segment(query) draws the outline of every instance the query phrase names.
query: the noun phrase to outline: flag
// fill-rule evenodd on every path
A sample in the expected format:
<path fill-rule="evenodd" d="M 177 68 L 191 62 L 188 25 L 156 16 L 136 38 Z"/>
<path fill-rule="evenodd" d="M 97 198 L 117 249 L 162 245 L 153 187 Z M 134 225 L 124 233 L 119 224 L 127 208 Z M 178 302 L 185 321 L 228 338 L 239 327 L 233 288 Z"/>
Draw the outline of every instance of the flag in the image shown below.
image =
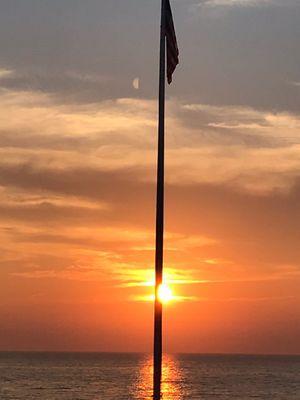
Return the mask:
<path fill-rule="evenodd" d="M 169 0 L 166 0 L 165 7 L 166 5 L 165 16 L 166 20 L 165 21 L 165 33 L 167 45 L 167 78 L 169 85 L 172 81 L 172 75 L 176 68 L 179 63 L 179 53 L 174 25 L 173 19 L 172 12 Z"/>

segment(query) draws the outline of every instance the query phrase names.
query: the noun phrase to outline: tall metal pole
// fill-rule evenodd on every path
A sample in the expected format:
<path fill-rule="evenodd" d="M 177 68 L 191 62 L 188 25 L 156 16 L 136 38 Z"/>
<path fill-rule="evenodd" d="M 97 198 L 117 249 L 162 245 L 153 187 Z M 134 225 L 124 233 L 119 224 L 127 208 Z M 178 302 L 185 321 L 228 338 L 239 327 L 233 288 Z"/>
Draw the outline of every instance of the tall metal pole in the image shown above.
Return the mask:
<path fill-rule="evenodd" d="M 153 386 L 153 396 L 154 400 L 159 400 L 161 396 L 162 357 L 162 304 L 158 297 L 158 293 L 159 287 L 162 283 L 163 279 L 163 247 L 164 225 L 164 145 L 165 111 L 165 51 L 166 44 L 165 27 L 166 23 L 165 18 L 166 11 L 165 0 L 161 0 L 161 15 L 160 38 L 160 60 L 159 83 L 159 111 L 158 134 L 158 151 L 157 174 L 157 193 L 156 216 L 156 243 L 155 266 L 155 298 L 154 321 L 154 363 Z"/>

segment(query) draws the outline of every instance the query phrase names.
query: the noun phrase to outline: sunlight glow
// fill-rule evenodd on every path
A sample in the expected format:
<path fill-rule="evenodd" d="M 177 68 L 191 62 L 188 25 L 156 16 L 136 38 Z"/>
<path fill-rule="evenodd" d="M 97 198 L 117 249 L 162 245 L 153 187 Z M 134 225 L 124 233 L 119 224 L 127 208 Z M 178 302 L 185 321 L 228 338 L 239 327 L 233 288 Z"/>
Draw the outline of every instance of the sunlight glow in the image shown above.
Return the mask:
<path fill-rule="evenodd" d="M 161 284 L 158 289 L 158 298 L 161 303 L 167 303 L 173 299 L 173 296 L 172 291 L 168 285 L 166 284 Z"/>

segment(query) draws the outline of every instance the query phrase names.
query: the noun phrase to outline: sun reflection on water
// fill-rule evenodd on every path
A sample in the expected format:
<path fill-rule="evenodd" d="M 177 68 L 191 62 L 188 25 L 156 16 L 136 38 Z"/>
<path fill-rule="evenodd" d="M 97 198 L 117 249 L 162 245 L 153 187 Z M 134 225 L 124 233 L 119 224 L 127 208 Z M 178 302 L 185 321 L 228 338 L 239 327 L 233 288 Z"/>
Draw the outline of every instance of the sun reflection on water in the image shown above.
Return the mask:
<path fill-rule="evenodd" d="M 182 400 L 184 397 L 184 377 L 178 361 L 175 356 L 169 355 L 163 355 L 162 380 L 162 400 Z M 153 361 L 151 356 L 149 356 L 141 363 L 138 376 L 133 389 L 133 398 L 136 400 L 145 400 L 152 399 L 153 375 Z"/>

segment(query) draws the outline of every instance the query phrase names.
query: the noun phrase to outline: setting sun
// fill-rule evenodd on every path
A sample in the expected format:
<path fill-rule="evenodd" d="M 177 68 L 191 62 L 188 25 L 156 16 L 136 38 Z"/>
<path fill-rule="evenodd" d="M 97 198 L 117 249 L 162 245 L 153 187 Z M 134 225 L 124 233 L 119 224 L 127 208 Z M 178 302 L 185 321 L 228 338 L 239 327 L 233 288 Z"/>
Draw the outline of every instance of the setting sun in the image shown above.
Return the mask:
<path fill-rule="evenodd" d="M 172 291 L 168 285 L 166 284 L 161 284 L 158 289 L 158 298 L 161 303 L 167 303 L 173 299 L 173 296 Z"/>

